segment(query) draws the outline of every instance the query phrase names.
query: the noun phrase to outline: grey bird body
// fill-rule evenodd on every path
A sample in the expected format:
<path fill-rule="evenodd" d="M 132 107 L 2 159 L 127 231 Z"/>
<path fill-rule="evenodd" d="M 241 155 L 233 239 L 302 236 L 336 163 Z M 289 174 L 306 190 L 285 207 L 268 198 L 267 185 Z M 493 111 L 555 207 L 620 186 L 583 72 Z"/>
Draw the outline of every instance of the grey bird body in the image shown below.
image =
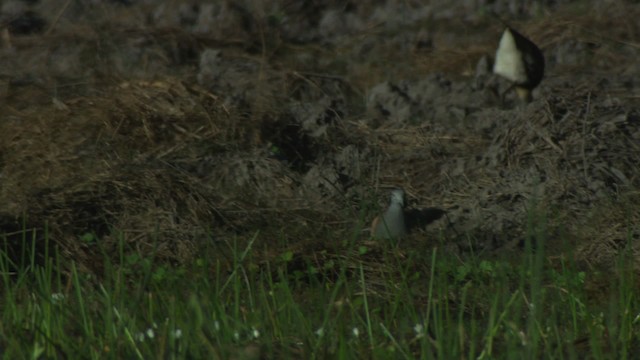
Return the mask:
<path fill-rule="evenodd" d="M 383 214 L 374 219 L 371 230 L 372 236 L 377 239 L 397 239 L 406 236 L 407 232 L 404 215 L 404 191 L 401 189 L 392 190 L 390 205 Z"/>

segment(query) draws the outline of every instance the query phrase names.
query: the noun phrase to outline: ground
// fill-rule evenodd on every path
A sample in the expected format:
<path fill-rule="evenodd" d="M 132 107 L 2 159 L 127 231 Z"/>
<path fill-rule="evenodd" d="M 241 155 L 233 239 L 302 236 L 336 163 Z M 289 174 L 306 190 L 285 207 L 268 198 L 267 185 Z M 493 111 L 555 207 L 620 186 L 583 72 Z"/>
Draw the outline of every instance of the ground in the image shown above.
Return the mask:
<path fill-rule="evenodd" d="M 397 244 L 401 252 L 441 250 L 446 256 L 462 257 L 470 253 L 491 257 L 522 253 L 536 217 L 543 216 L 549 260 L 570 257 L 582 271 L 609 270 L 623 249 L 640 252 L 638 189 L 640 182 L 640 62 L 640 5 L 631 1 L 603 2 L 435 1 L 242 1 L 51 1 L 2 1 L 3 32 L 0 53 L 0 228 L 12 253 L 20 254 L 24 232 L 53 243 L 64 259 L 76 261 L 80 270 L 104 277 L 104 255 L 117 256 L 121 239 L 130 252 L 155 255 L 160 261 L 177 266 L 197 260 L 203 245 L 258 242 L 257 263 L 264 264 L 286 255 L 291 268 L 312 262 L 319 267 L 340 256 L 339 246 L 346 238 L 376 248 L 368 234 L 368 222 L 386 205 L 391 188 L 404 187 L 411 209 L 434 208 L 444 210 L 445 216 L 413 229 L 409 237 Z M 504 26 L 502 19 L 537 44 L 546 56 L 545 76 L 529 104 L 518 101 L 508 82 L 491 74 L 491 63 Z M 234 267 L 228 252 L 215 253 L 224 271 Z M 41 262 L 47 255 L 39 244 L 36 253 Z M 632 263 L 639 268 L 640 257 L 633 256 Z"/>

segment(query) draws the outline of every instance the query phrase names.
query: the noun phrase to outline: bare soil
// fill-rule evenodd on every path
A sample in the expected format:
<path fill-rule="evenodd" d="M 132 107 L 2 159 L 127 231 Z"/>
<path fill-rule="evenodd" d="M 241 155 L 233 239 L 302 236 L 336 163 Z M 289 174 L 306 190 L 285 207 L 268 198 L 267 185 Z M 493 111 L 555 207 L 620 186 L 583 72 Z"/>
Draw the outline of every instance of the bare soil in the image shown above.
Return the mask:
<path fill-rule="evenodd" d="M 541 227 L 553 252 L 562 253 L 568 241 L 572 256 L 586 267 L 608 267 L 623 248 L 640 249 L 638 190 L 640 183 L 640 23 L 640 4 L 631 1 L 591 2 L 542 1 L 525 6 L 516 1 L 433 1 L 426 5 L 410 1 L 186 1 L 2 1 L 2 41 L 0 50 L 0 228 L 13 248 L 21 243 L 23 229 L 34 230 L 39 240 L 46 236 L 69 258 L 98 273 L 102 252 L 116 252 L 117 238 L 123 238 L 135 251 L 155 251 L 163 260 L 181 264 L 195 259 L 202 244 L 258 237 L 266 261 L 287 249 L 308 257 L 352 237 L 368 242 L 367 223 L 386 202 L 391 188 L 404 187 L 412 209 L 430 207 L 445 210 L 447 215 L 414 231 L 402 246 L 426 249 L 441 245 L 450 253 L 519 251 L 532 228 Z M 546 75 L 529 104 L 521 104 L 511 91 L 502 102 L 498 95 L 511 85 L 490 73 L 492 58 L 504 25 L 490 13 L 495 12 L 541 47 L 546 59 Z"/>

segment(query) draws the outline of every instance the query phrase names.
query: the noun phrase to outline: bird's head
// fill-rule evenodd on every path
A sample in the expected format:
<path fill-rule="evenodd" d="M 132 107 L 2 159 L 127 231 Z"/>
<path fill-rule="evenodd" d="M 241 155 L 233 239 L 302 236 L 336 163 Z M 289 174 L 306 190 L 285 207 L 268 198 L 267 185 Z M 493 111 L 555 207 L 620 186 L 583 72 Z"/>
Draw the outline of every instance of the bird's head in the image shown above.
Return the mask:
<path fill-rule="evenodd" d="M 391 205 L 397 204 L 401 206 L 402 208 L 404 205 L 405 197 L 405 193 L 403 189 L 396 189 L 391 192 Z"/>

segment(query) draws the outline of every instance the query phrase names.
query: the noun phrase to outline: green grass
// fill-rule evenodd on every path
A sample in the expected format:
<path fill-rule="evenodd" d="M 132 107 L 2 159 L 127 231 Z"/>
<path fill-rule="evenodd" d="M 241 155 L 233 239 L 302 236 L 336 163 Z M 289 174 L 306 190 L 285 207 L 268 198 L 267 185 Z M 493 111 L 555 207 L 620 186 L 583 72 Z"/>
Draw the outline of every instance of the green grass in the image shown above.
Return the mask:
<path fill-rule="evenodd" d="M 173 358 L 251 359 L 265 358 L 490 359 L 504 358 L 613 359 L 633 358 L 640 342 L 638 318 L 640 307 L 634 273 L 623 257 L 609 273 L 576 271 L 576 265 L 560 256 L 553 262 L 545 252 L 545 226 L 531 226 L 525 248 L 507 257 L 491 257 L 474 254 L 461 258 L 439 252 L 438 248 L 410 249 L 384 244 L 375 249 L 353 239 L 335 241 L 337 248 L 324 254 L 324 262 L 314 262 L 314 253 L 303 259 L 286 250 L 275 260 L 266 261 L 257 245 L 266 240 L 260 233 L 245 241 L 235 241 L 227 245 L 233 258 L 226 267 L 213 243 L 198 252 L 203 255 L 187 266 L 174 267 L 156 260 L 153 254 L 135 254 L 122 240 L 118 255 L 103 254 L 104 273 L 98 277 L 81 271 L 78 263 L 64 263 L 60 255 L 45 243 L 46 261 L 36 260 L 36 234 L 22 236 L 23 252 L 10 258 L 6 236 L 0 261 L 2 283 L 0 330 L 0 352 L 4 358 L 126 358 L 130 359 Z M 99 245 L 99 240 L 84 238 Z M 593 291 L 594 284 L 603 284 Z"/>

